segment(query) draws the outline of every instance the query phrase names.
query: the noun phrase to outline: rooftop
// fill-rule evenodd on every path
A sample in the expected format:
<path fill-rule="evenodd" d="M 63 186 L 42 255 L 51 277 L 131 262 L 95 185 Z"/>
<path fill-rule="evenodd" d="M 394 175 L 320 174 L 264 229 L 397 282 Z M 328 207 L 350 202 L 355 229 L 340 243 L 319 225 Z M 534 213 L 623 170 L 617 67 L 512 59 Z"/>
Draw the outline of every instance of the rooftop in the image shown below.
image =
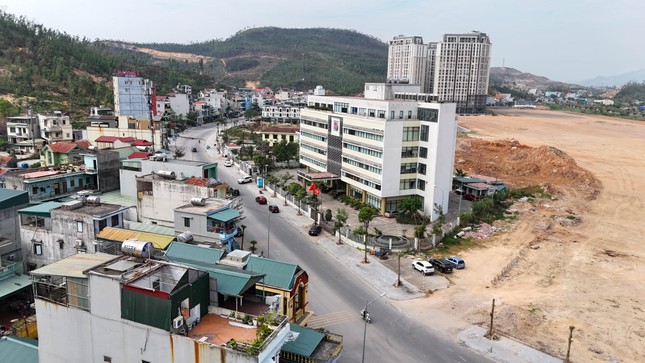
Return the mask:
<path fill-rule="evenodd" d="M 175 208 L 175 210 L 187 213 L 196 214 L 209 214 L 209 212 L 215 212 L 223 209 L 229 207 L 231 201 L 222 199 L 210 198 L 206 200 L 206 204 L 203 206 L 188 204 Z"/>
<path fill-rule="evenodd" d="M 65 209 L 64 205 L 57 209 L 55 213 L 62 213 L 85 214 L 90 215 L 94 217 L 102 217 L 129 208 L 114 204 L 101 203 L 97 205 L 86 204 L 79 208 L 73 209 Z"/>
<path fill-rule="evenodd" d="M 117 256 L 100 253 L 93 254 L 79 253 L 32 271 L 30 273 L 31 275 L 40 276 L 60 276 L 80 278 L 87 278 L 85 273 L 91 269 L 107 262 L 120 258 Z"/>
<path fill-rule="evenodd" d="M 201 340 L 216 345 L 224 345 L 233 339 L 237 342 L 250 343 L 255 340 L 258 329 L 251 325 L 240 323 L 212 314 L 206 314 L 200 321 L 188 334 L 188 337 L 197 340 Z"/>

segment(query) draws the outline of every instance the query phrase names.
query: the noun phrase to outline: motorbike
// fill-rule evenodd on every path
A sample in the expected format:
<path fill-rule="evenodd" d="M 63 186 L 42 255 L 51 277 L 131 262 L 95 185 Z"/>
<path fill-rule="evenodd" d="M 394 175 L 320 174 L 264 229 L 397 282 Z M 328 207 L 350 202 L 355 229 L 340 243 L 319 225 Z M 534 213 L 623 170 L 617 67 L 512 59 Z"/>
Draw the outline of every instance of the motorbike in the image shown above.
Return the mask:
<path fill-rule="evenodd" d="M 371 319 L 369 315 L 369 312 L 365 312 L 365 310 L 361 310 L 360 314 L 362 319 L 366 321 L 367 323 L 371 323 Z"/>

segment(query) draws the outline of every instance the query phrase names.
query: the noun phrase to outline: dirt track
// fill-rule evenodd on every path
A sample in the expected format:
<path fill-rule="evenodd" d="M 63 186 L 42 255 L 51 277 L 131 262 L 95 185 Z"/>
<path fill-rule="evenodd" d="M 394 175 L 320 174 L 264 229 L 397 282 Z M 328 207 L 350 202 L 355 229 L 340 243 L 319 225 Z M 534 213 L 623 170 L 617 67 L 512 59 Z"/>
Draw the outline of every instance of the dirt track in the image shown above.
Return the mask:
<path fill-rule="evenodd" d="M 517 203 L 520 215 L 517 221 L 505 226 L 507 231 L 480 243 L 482 248 L 473 249 L 464 254 L 469 269 L 451 275 L 454 285 L 432 295 L 432 305 L 441 308 L 450 307 L 450 314 L 457 314 L 472 323 L 487 323 L 492 298 L 497 299 L 495 327 L 501 331 L 557 356 L 564 357 L 569 325 L 575 326 L 571 356 L 573 362 L 645 362 L 645 281 L 643 208 L 645 197 L 645 124 L 612 118 L 538 110 L 509 110 L 498 116 L 476 117 L 459 117 L 459 125 L 472 131 L 470 137 L 492 140 L 511 140 L 547 151 L 563 152 L 563 158 L 569 157 L 590 174 L 591 178 L 571 167 L 549 170 L 544 168 L 534 175 L 536 184 L 550 185 L 553 198 L 536 204 Z M 482 173 L 498 169 L 508 163 L 503 159 L 481 160 Z M 565 183 L 555 175 L 574 175 L 569 181 L 581 176 L 590 188 L 580 188 L 579 182 Z"/>

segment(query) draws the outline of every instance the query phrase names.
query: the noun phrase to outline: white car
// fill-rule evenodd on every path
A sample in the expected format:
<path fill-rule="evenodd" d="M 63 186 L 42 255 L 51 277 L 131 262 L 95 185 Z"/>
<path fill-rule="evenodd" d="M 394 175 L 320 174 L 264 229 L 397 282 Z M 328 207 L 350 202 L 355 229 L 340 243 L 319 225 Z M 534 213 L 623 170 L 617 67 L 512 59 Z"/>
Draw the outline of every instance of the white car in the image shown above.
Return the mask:
<path fill-rule="evenodd" d="M 238 184 L 243 184 L 252 182 L 253 180 L 251 176 L 246 176 L 237 179 Z"/>
<path fill-rule="evenodd" d="M 229 167 L 231 167 L 233 165 L 233 161 L 231 160 L 227 160 L 224 162 L 224 166 Z"/>
<path fill-rule="evenodd" d="M 432 275 L 434 272 L 434 268 L 430 262 L 426 261 L 414 261 L 412 264 L 413 268 L 419 271 L 425 275 Z"/>

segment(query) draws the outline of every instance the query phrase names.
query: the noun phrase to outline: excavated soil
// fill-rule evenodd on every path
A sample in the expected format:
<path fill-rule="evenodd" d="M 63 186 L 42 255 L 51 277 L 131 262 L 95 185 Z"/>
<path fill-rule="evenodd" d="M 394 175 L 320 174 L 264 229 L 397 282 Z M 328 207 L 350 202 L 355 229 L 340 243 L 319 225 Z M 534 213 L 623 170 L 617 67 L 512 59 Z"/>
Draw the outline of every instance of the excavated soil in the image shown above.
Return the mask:
<path fill-rule="evenodd" d="M 571 362 L 645 362 L 645 286 L 644 281 L 645 225 L 642 221 L 645 192 L 645 124 L 621 119 L 541 110 L 509 110 L 496 116 L 478 117 L 459 117 L 458 124 L 468 130 L 458 141 L 455 166 L 469 174 L 482 174 L 496 177 L 515 187 L 540 185 L 550 198 L 518 201 L 511 207 L 518 210 L 516 219 L 495 223 L 500 231 L 492 237 L 477 242 L 477 246 L 463 253 L 468 269 L 452 273 L 450 288 L 435 292 L 428 300 L 428 305 L 457 316 L 469 322 L 488 326 L 492 299 L 496 299 L 494 327 L 497 332 L 511 336 L 558 357 L 565 357 L 570 326 L 574 326 Z"/>

